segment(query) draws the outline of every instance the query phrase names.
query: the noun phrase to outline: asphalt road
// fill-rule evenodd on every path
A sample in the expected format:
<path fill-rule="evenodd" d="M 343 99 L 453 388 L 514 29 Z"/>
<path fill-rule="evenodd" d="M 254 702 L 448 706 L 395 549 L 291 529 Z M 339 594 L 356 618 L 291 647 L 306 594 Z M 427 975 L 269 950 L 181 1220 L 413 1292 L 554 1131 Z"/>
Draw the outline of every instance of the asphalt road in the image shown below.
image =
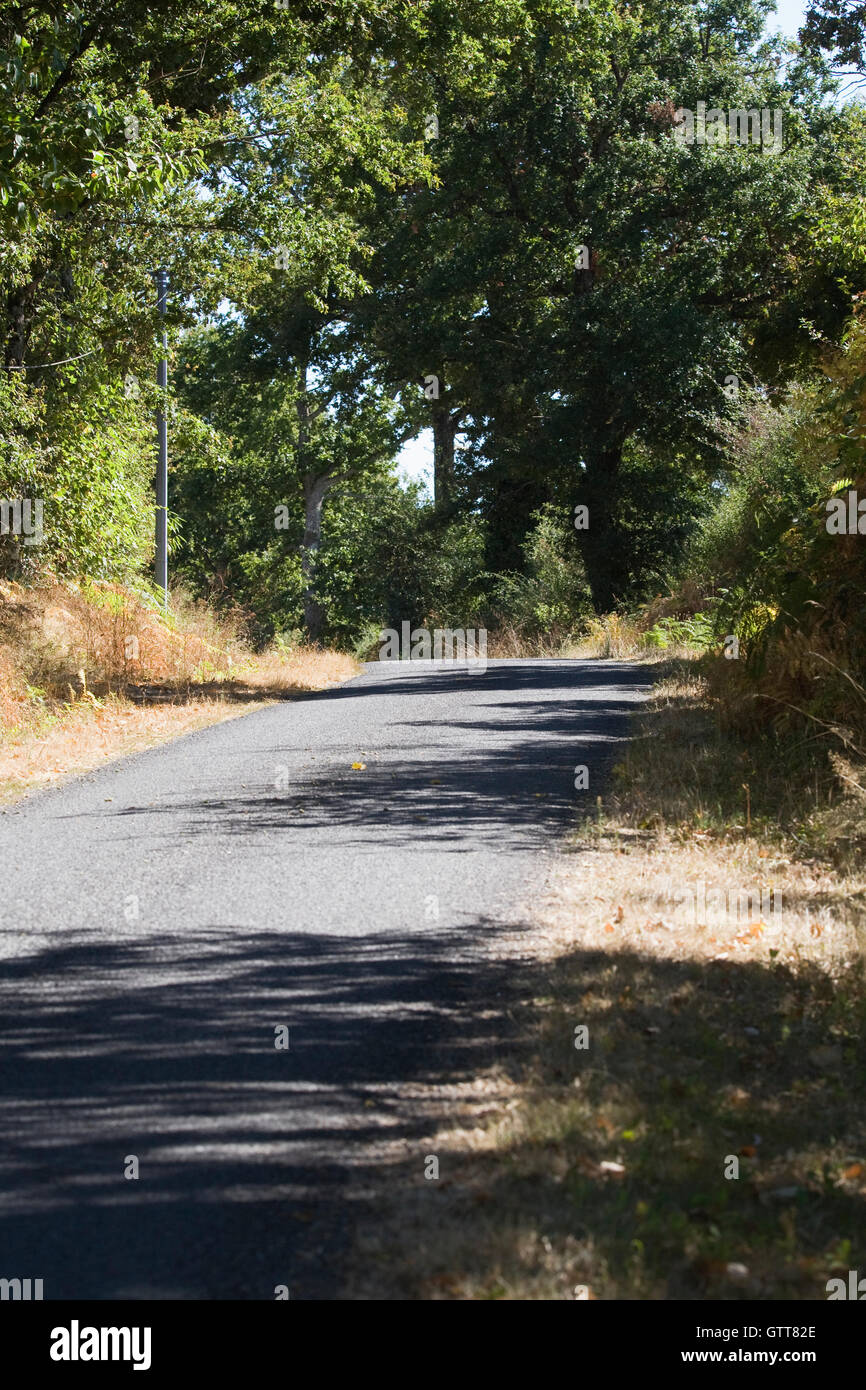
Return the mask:
<path fill-rule="evenodd" d="M 427 1081 L 469 1076 L 503 1040 L 497 1026 L 510 990 L 507 962 L 492 948 L 498 933 L 519 924 L 582 797 L 594 800 L 649 678 L 623 662 L 508 661 L 467 674 L 444 662 L 381 663 L 345 686 L 198 732 L 28 799 L 0 816 L 0 1277 L 43 1278 L 45 1298 L 273 1299 L 276 1285 L 287 1285 L 292 1299 L 338 1298 L 342 1264 L 357 1214 L 372 1210 L 387 1178 L 375 1161 L 383 1127 L 410 1140 L 419 1130 L 410 1090 Z M 590 793 L 574 791 L 574 767 L 590 766 Z"/>

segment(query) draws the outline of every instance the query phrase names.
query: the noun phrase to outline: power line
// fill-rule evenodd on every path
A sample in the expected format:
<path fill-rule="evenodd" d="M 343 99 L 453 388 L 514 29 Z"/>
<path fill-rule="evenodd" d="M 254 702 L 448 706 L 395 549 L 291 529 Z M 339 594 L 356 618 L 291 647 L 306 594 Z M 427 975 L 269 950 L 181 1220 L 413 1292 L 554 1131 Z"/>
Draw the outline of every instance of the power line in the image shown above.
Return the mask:
<path fill-rule="evenodd" d="M 68 364 L 106 350 L 110 346 L 125 340 L 126 334 L 117 338 L 101 344 L 95 348 L 74 356 L 50 362 L 38 364 L 1 364 L 5 370 L 16 371 L 41 370 L 45 368 Z"/>
<path fill-rule="evenodd" d="M 105 344 L 99 347 L 78 355 L 52 362 L 40 364 L 27 364 L 9 365 L 3 364 L 5 370 L 15 371 L 40 370 L 44 368 L 62 365 L 80 360 L 95 353 L 104 350 Z"/>

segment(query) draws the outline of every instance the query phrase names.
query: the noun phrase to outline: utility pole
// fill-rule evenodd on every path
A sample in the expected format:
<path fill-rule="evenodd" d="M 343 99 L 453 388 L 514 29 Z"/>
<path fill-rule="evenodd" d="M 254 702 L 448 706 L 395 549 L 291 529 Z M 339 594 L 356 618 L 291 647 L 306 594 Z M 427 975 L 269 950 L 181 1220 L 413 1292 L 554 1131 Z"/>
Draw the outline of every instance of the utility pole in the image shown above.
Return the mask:
<path fill-rule="evenodd" d="M 159 400 L 157 410 L 158 455 L 156 481 L 155 584 L 163 590 L 163 601 L 166 611 L 168 607 L 168 463 L 167 402 L 167 334 L 163 326 L 162 342 L 163 354 L 157 369 L 157 383 L 159 390 Z M 166 269 L 160 269 L 156 273 L 158 311 L 161 319 L 165 318 L 167 297 L 168 275 Z"/>

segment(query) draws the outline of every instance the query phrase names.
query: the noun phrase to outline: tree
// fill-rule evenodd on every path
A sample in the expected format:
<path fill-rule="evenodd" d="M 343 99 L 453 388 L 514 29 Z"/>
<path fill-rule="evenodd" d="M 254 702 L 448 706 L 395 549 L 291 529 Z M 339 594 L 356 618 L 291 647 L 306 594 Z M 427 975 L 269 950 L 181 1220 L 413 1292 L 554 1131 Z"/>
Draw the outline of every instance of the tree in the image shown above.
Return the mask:
<path fill-rule="evenodd" d="M 806 10 L 806 23 L 800 31 L 801 40 L 807 47 L 827 52 L 837 67 L 853 71 L 862 76 L 866 75 L 866 4 L 853 0 L 813 0 Z"/>
<path fill-rule="evenodd" d="M 84 477 L 106 450 L 84 450 L 62 423 L 92 403 L 88 426 L 111 442 L 113 401 L 123 399 L 120 414 L 136 418 L 139 469 L 152 416 L 156 318 L 151 270 L 161 264 L 170 274 L 170 330 L 190 327 L 232 295 L 242 302 L 270 278 L 279 247 L 314 300 L 324 287 L 348 288 L 363 256 L 350 208 L 358 176 L 393 181 L 395 168 L 418 158 L 393 132 L 401 119 L 359 75 L 368 51 L 394 38 L 383 26 L 394 7 L 386 3 L 271 6 L 206 0 L 181 9 L 162 0 L 147 6 L 122 1 L 107 11 L 101 5 L 18 7 L 0 19 L 0 37 L 10 62 L 0 68 L 0 262 L 5 277 L 0 322 L 7 371 L 21 380 L 17 395 L 25 416 L 35 411 L 24 398 L 37 392 L 40 437 L 33 447 Z M 15 489 L 22 474 L 19 451 L 0 462 L 0 489 Z M 268 199 L 267 176 L 277 162 L 289 196 Z M 91 538 L 98 543 L 104 518 L 97 511 L 88 518 Z M 138 516 L 145 500 L 136 490 Z M 42 473 L 43 494 L 52 486 Z"/>
<path fill-rule="evenodd" d="M 180 455 L 173 494 L 175 507 L 186 517 L 180 562 L 205 556 L 222 583 L 239 581 L 237 566 L 244 553 L 271 550 L 278 555 L 296 554 L 300 561 L 299 590 L 305 628 L 310 639 L 319 641 L 330 621 L 320 582 L 323 506 L 333 489 L 346 493 L 346 507 L 355 488 L 364 490 L 385 477 L 410 427 L 394 401 L 370 380 L 365 362 L 348 351 L 341 326 L 297 295 L 291 315 L 281 291 L 277 295 L 278 321 L 262 308 L 242 324 L 229 322 L 184 341 L 181 391 L 186 403 L 215 433 L 224 446 L 207 461 L 195 447 Z M 226 510 L 225 484 L 236 500 L 227 524 L 219 520 Z"/>
<path fill-rule="evenodd" d="M 601 7 L 527 1 L 509 6 L 508 36 L 476 38 L 471 81 L 452 69 L 427 69 L 437 108 L 439 137 L 432 145 L 435 179 L 391 200 L 394 240 L 381 254 L 374 341 L 396 376 L 408 377 L 410 362 L 445 362 L 480 469 L 467 498 L 484 492 L 484 468 L 495 469 L 498 487 L 522 498 L 524 521 L 549 494 L 550 475 L 570 467 L 574 501 L 590 507 L 590 527 L 578 536 L 597 608 L 605 609 L 627 594 L 630 572 L 620 520 L 624 449 L 632 438 L 710 471 L 718 460 L 716 421 L 731 409 L 724 389 L 733 376 L 781 382 L 815 351 L 808 323 L 825 333 L 838 332 L 849 304 L 842 254 L 816 265 L 810 246 L 810 211 L 819 189 L 851 182 L 831 139 L 842 120 L 824 106 L 823 70 L 804 61 L 787 76 L 779 69 L 780 45 L 759 40 L 766 4 L 685 6 L 655 0 L 635 16 Z M 739 143 L 684 145 L 674 136 L 678 108 L 703 101 L 726 110 L 780 110 L 786 138 L 781 153 Z M 459 5 L 436 7 L 458 31 L 455 50 L 468 40 Z M 513 460 L 514 486 L 504 481 L 505 452 Z"/>

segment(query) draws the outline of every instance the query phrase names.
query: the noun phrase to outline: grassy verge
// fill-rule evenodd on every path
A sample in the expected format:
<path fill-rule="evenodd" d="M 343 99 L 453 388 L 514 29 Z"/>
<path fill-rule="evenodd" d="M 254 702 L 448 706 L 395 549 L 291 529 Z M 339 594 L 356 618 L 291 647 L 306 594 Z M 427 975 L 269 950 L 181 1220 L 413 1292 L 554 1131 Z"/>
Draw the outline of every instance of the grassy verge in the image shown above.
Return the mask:
<path fill-rule="evenodd" d="M 834 791 L 798 741 L 766 736 L 748 745 L 724 731 L 697 666 L 684 661 L 658 686 L 604 804 L 587 814 L 555 873 L 531 937 L 516 940 L 519 1004 L 503 1014 L 498 1061 L 469 1083 L 429 1085 L 419 1102 L 430 1123 L 411 1156 L 391 1155 L 392 1216 L 374 1230 L 361 1226 L 349 1296 L 478 1299 L 825 1299 L 828 1278 L 866 1267 L 866 1139 L 863 938 L 866 880 L 859 852 L 863 805 Z M 443 1181 L 419 1182 L 419 1151 L 439 1155 Z"/>
<path fill-rule="evenodd" d="M 219 617 L 206 607 L 178 600 L 170 614 L 163 614 L 148 595 L 125 590 L 116 585 L 65 584 L 50 579 L 35 590 L 7 582 L 0 583 L 0 804 L 7 804 L 31 790 L 199 728 L 247 713 L 258 705 L 337 684 L 358 673 L 359 665 L 343 653 L 281 643 L 264 652 L 254 652 L 244 640 L 238 616 Z"/>

